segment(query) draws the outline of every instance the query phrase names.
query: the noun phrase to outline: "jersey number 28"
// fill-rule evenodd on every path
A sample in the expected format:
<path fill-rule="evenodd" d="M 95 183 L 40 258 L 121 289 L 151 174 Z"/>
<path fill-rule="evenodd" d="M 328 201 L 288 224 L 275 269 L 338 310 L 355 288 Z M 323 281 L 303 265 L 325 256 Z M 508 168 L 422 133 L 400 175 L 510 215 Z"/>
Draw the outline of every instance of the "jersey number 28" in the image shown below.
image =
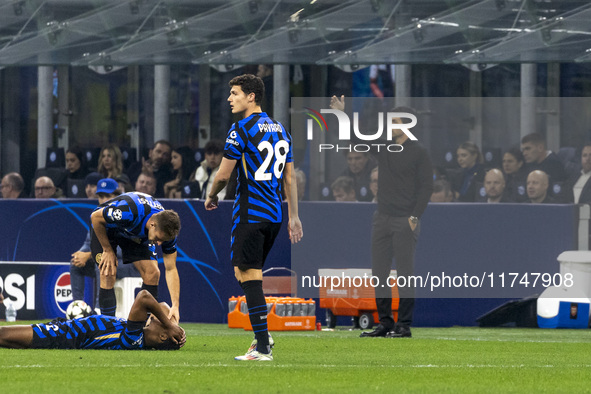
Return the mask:
<path fill-rule="evenodd" d="M 280 140 L 273 146 L 270 142 L 266 141 L 261 142 L 257 147 L 261 154 L 266 154 L 262 164 L 255 173 L 255 181 L 268 181 L 272 179 L 272 173 L 267 172 L 270 168 L 274 156 L 276 159 L 273 168 L 273 173 L 277 179 L 280 179 L 286 162 L 289 146 L 288 142 L 284 140 Z"/>

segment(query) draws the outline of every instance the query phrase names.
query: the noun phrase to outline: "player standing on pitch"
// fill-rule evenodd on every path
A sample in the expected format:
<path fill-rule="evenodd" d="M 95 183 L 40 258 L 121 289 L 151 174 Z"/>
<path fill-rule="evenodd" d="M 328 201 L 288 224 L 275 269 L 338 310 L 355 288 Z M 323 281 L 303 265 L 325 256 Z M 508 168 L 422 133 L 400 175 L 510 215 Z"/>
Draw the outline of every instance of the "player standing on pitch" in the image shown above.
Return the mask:
<path fill-rule="evenodd" d="M 180 322 L 179 309 L 180 287 L 178 272 L 176 266 L 177 251 L 176 246 L 177 237 L 180 230 L 180 218 L 174 210 L 165 210 L 161 204 L 150 195 L 138 192 L 131 192 L 123 194 L 100 205 L 91 215 L 92 228 L 91 233 L 91 256 L 100 268 L 99 306 L 103 315 L 115 316 L 116 302 L 114 287 L 117 269 L 117 258 L 115 252 L 117 246 L 121 247 L 124 264 L 133 263 L 139 271 L 143 280 L 142 288 L 148 291 L 154 298 L 158 300 L 158 286 L 160 275 L 155 248 L 156 244 L 162 246 L 164 264 L 166 272 L 166 279 L 172 304 L 168 317 L 176 323 Z"/>
<path fill-rule="evenodd" d="M 267 325 L 267 308 L 262 286 L 262 268 L 281 226 L 282 218 L 281 183 L 284 182 L 289 214 L 288 230 L 291 243 L 297 243 L 303 236 L 302 225 L 298 216 L 297 189 L 291 149 L 291 137 L 280 123 L 272 119 L 261 110 L 261 102 L 264 96 L 264 83 L 260 78 L 250 74 L 234 77 L 229 83 L 231 89 L 228 100 L 234 114 L 242 114 L 243 119 L 233 124 L 227 136 L 223 158 L 211 190 L 205 202 L 205 209 L 210 210 L 217 208 L 218 200 L 217 194 L 226 186 L 233 170 L 238 162 L 238 184 L 234 206 L 233 223 L 231 239 L 231 257 L 235 275 L 244 291 L 249 310 L 249 317 L 256 338 L 246 354 L 235 358 L 237 360 L 269 361 L 273 359 L 270 347 Z"/>

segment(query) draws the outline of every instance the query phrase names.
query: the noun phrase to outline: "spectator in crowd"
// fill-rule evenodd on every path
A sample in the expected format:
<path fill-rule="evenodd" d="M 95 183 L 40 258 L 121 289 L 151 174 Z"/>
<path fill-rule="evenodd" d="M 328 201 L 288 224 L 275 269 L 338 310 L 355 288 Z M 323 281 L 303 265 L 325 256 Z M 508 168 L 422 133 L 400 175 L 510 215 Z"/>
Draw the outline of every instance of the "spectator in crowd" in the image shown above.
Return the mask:
<path fill-rule="evenodd" d="M 451 184 L 447 180 L 443 179 L 436 179 L 433 184 L 433 191 L 430 198 L 430 202 L 437 203 L 450 202 L 454 202 L 454 197 L 453 192 L 451 188 Z"/>
<path fill-rule="evenodd" d="M 556 154 L 549 150 L 547 150 L 545 137 L 538 133 L 532 133 L 523 137 L 521 141 L 521 149 L 526 163 L 526 167 L 528 174 L 535 170 L 541 170 L 547 174 L 551 182 L 564 182 L 566 179 L 566 173 L 562 163 Z"/>
<path fill-rule="evenodd" d="M 224 143 L 219 140 L 211 140 L 206 145 L 204 149 L 205 159 L 201 162 L 196 171 L 193 179 L 199 182 L 199 184 L 201 191 L 201 198 L 206 199 L 210 192 L 213 184 L 213 181 L 219 169 L 223 157 Z M 223 200 L 226 196 L 228 185 L 218 193 L 219 199 Z"/>
<path fill-rule="evenodd" d="M 528 175 L 527 180 L 527 192 L 529 199 L 527 202 L 532 203 L 555 203 L 554 199 L 548 194 L 549 179 L 548 175 L 544 172 L 540 170 L 534 170 Z"/>
<path fill-rule="evenodd" d="M 103 177 L 108 177 L 113 179 L 122 174 L 123 168 L 122 154 L 118 146 L 114 145 L 110 145 L 103 148 L 99 157 L 98 172 L 102 174 Z"/>
<path fill-rule="evenodd" d="M 334 199 L 338 202 L 352 202 L 357 201 L 356 194 L 354 186 L 354 180 L 350 177 L 344 176 L 340 176 L 331 184 L 331 188 Z"/>
<path fill-rule="evenodd" d="M 506 183 L 502 171 L 498 169 L 494 168 L 487 172 L 484 178 L 484 186 L 486 194 L 487 199 L 487 203 L 501 203 L 512 202 L 505 194 L 505 189 Z"/>
<path fill-rule="evenodd" d="M 300 169 L 296 169 L 295 171 L 295 175 L 297 184 L 298 197 L 298 201 L 302 201 L 304 198 L 305 193 L 306 189 L 306 176 L 304 172 Z"/>
<path fill-rule="evenodd" d="M 174 179 L 164 184 L 164 193 L 166 198 L 181 198 L 181 187 L 183 186 L 183 182 L 189 181 L 197 166 L 194 159 L 194 153 L 192 149 L 186 146 L 182 146 L 173 150 L 172 153 L 171 164 L 172 166 Z"/>
<path fill-rule="evenodd" d="M 373 196 L 372 202 L 377 202 L 378 182 L 378 167 L 376 167 L 371 171 L 370 178 L 370 190 Z"/>
<path fill-rule="evenodd" d="M 0 186 L 0 192 L 3 199 L 15 199 L 21 197 L 24 189 L 24 181 L 21 175 L 15 172 L 12 172 L 7 174 L 2 178 Z"/>
<path fill-rule="evenodd" d="M 121 191 L 121 193 L 125 193 L 134 191 L 134 187 L 132 186 L 130 178 L 125 174 L 123 173 L 114 179 L 118 182 L 119 188 Z"/>
<path fill-rule="evenodd" d="M 77 147 L 72 147 L 67 150 L 65 155 L 66 167 L 68 171 L 68 178 L 73 179 L 84 179 L 89 172 L 86 163 L 86 159 L 84 154 L 82 150 Z"/>
<path fill-rule="evenodd" d="M 34 186 L 35 194 L 35 198 L 39 199 L 54 198 L 63 198 L 63 193 L 61 189 L 56 187 L 53 182 L 52 179 L 46 176 L 40 176 L 35 182 Z"/>
<path fill-rule="evenodd" d="M 390 97 L 394 97 L 395 69 L 395 65 L 379 64 L 381 65 L 371 65 L 369 70 L 370 88 L 374 96 L 379 98 Z"/>
<path fill-rule="evenodd" d="M 518 202 L 524 201 L 527 197 L 525 189 L 521 195 L 518 191 L 519 187 L 526 184 L 527 172 L 523 155 L 520 149 L 516 148 L 512 148 L 504 153 L 502 161 L 503 171 L 506 183 L 505 194 L 508 197 Z"/>
<path fill-rule="evenodd" d="M 152 172 L 142 172 L 137 179 L 135 186 L 135 191 L 147 194 L 153 196 L 156 190 L 156 178 Z"/>
<path fill-rule="evenodd" d="M 461 144 L 457 150 L 457 160 L 461 170 L 452 177 L 452 185 L 458 201 L 463 202 L 474 202 L 476 197 L 476 183 L 483 181 L 485 172 L 483 164 L 483 157 L 481 152 L 477 145 L 469 141 Z"/>
<path fill-rule="evenodd" d="M 370 191 L 370 176 L 371 172 L 376 166 L 375 160 L 370 159 L 369 153 L 363 152 L 346 152 L 347 165 L 347 169 L 340 175 L 352 178 L 353 180 L 353 187 L 359 201 L 371 201 L 373 197 Z"/>
<path fill-rule="evenodd" d="M 131 165 L 127 173 L 129 176 L 132 182 L 136 182 L 142 172 L 152 172 L 156 180 L 156 192 L 151 196 L 158 197 L 164 197 L 164 184 L 172 180 L 173 178 L 170 162 L 171 162 L 172 145 L 168 141 L 164 140 L 160 140 L 154 143 L 153 148 L 149 151 L 147 160 L 142 158 L 141 162 L 137 162 Z"/>
<path fill-rule="evenodd" d="M 100 274 L 97 266 L 91 258 L 90 241 L 90 231 L 88 231 L 85 241 L 78 251 L 72 253 L 70 263 L 70 271 L 72 294 L 73 300 L 83 300 L 85 291 L 85 277 L 90 277 L 94 279 L 94 295 L 93 299 L 94 303 L 93 309 L 98 307 L 98 287 Z M 100 205 L 111 199 L 121 194 L 117 182 L 113 179 L 107 178 L 98 180 L 95 184 L 96 190 L 96 198 L 97 196 Z M 119 259 L 121 251 L 117 249 Z M 88 198 L 94 198 L 94 195 Z"/>
<path fill-rule="evenodd" d="M 95 172 L 91 172 L 85 177 L 86 185 L 85 190 L 87 197 L 87 198 L 92 199 L 96 198 L 97 183 L 102 177 L 101 173 Z"/>
<path fill-rule="evenodd" d="M 581 172 L 569 180 L 568 187 L 569 195 L 568 193 L 569 202 L 573 202 L 576 204 L 586 204 L 591 203 L 591 142 L 587 142 L 583 147 L 581 153 Z"/>

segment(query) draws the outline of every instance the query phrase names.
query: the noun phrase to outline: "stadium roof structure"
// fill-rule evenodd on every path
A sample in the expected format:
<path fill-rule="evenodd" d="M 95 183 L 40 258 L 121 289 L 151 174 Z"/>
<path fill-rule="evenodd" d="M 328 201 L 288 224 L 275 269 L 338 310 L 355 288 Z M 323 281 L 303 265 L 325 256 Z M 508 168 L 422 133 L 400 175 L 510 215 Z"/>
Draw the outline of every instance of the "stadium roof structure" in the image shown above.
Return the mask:
<path fill-rule="evenodd" d="M 237 1 L 185 0 L 5 0 L 0 3 L 0 66 L 67 64 L 105 66 L 148 64 L 208 64 L 225 70 L 241 64 L 308 64 L 335 65 L 353 70 L 364 65 L 380 63 L 408 64 L 413 63 L 451 63 L 471 64 L 483 69 L 493 63 L 591 62 L 591 2 L 584 0 L 243 0 Z"/>

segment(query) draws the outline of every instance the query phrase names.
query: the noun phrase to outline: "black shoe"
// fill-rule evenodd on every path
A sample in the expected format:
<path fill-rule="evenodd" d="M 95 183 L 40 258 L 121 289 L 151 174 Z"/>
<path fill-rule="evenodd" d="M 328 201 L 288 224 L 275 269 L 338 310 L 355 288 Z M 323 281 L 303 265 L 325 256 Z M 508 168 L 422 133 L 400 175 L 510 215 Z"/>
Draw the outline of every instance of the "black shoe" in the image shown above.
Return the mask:
<path fill-rule="evenodd" d="M 390 338 L 408 338 L 412 337 L 411 331 L 409 327 L 400 326 L 396 326 L 395 329 L 389 332 L 385 335 L 385 337 Z"/>
<path fill-rule="evenodd" d="M 361 332 L 360 337 L 385 337 L 389 331 L 389 329 L 385 327 L 380 324 L 372 331 Z"/>

